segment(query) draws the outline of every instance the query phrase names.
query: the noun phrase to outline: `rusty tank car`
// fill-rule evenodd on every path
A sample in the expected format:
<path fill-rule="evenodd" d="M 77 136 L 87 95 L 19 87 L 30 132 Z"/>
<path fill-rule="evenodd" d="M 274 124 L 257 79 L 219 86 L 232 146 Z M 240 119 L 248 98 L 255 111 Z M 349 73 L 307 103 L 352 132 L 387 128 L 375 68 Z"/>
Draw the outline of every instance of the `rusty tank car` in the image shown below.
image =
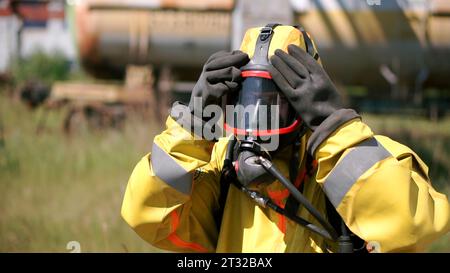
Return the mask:
<path fill-rule="evenodd" d="M 312 34 L 317 43 L 325 66 L 335 81 L 344 86 L 363 86 L 370 91 L 363 96 L 391 100 L 410 101 L 419 105 L 423 104 L 425 88 L 449 89 L 450 85 L 450 54 L 450 2 L 445 0 L 281 0 L 274 1 L 262 0 L 155 0 L 151 1 L 137 0 L 122 1 L 116 0 L 83 0 L 74 5 L 76 37 L 81 62 L 88 71 L 101 78 L 115 78 L 123 76 L 127 65 L 152 65 L 157 81 L 171 82 L 169 89 L 183 89 L 188 92 L 209 55 L 219 50 L 237 49 L 246 29 L 272 22 L 301 25 Z M 444 91 L 444 100 L 449 98 Z"/>

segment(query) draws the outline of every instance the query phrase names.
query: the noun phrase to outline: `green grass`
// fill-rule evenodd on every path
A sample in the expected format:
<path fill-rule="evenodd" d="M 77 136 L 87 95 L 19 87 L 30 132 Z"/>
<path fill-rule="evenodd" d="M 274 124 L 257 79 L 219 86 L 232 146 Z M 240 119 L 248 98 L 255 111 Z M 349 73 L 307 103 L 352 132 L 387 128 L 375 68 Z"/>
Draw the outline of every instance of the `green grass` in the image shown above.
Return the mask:
<path fill-rule="evenodd" d="M 18 58 L 13 61 L 11 68 L 12 75 L 14 75 L 14 81 L 18 86 L 30 80 L 38 80 L 48 85 L 49 85 L 58 80 L 67 80 L 70 75 L 70 66 L 69 62 L 62 52 L 56 52 L 50 55 L 47 54 L 41 50 L 38 51 L 24 59 Z"/>
<path fill-rule="evenodd" d="M 0 95 L 0 120 L 2 145 L 0 143 L 0 252 L 30 251 L 35 252 L 47 251 L 66 252 L 66 246 L 69 241 L 80 241 L 82 251 L 103 252 L 144 251 L 155 251 L 152 247 L 143 242 L 125 223 L 120 217 L 120 207 L 127 180 L 135 163 L 150 149 L 153 136 L 157 131 L 152 123 L 136 119 L 129 121 L 123 131 L 110 130 L 91 132 L 82 128 L 69 137 L 63 134 L 61 126 L 65 111 L 50 111 L 44 130 L 37 134 L 36 126 L 40 117 L 44 114 L 42 110 L 34 111 L 29 110 L 20 103 Z"/>
<path fill-rule="evenodd" d="M 64 135 L 61 128 L 65 110 L 56 110 L 49 112 L 45 128 L 38 133 L 35 129 L 44 112 L 41 108 L 36 111 L 29 110 L 21 103 L 8 97 L 0 91 L 0 252 L 67 252 L 66 246 L 69 241 L 79 241 L 82 252 L 149 252 L 158 251 L 140 239 L 126 224 L 120 217 L 120 207 L 128 177 L 137 161 L 150 150 L 153 137 L 160 129 L 152 121 L 135 118 L 128 120 L 123 130 L 102 130 L 90 131 L 82 126 L 71 136 Z M 449 119 L 433 125 L 423 120 L 374 116 L 366 115 L 365 119 L 376 131 L 383 132 L 409 145 L 424 154 L 424 160 L 430 165 L 432 176 L 436 176 L 435 183 L 439 189 L 448 193 L 450 162 Z M 450 237 L 446 236 L 435 243 L 429 250 L 436 252 L 450 252 Z"/>

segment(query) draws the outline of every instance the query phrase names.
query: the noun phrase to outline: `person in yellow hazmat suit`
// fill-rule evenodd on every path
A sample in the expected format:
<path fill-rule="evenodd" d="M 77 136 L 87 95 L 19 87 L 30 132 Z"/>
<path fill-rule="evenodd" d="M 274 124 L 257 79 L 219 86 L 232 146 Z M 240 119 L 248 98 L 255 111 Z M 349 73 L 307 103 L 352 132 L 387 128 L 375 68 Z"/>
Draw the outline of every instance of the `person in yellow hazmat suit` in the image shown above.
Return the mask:
<path fill-rule="evenodd" d="M 385 136 L 376 135 L 354 110 L 344 108 L 340 95 L 322 66 L 314 41 L 302 28 L 271 24 L 265 27 L 248 30 L 238 51 L 216 53 L 209 58 L 193 90 L 189 105 L 175 103 L 166 123 L 166 129 L 154 138 L 151 152 L 143 157 L 133 170 L 126 189 L 121 212 L 124 219 L 143 239 L 158 248 L 178 252 L 338 252 L 342 237 L 352 251 L 379 252 L 422 252 L 432 241 L 450 230 L 450 209 L 447 197 L 433 189 L 426 165 L 413 150 Z M 226 138 L 212 123 L 213 117 L 204 110 L 221 104 L 226 96 L 227 106 L 252 106 L 253 110 L 242 116 L 232 114 L 231 121 L 226 118 L 225 127 L 230 133 Z M 211 132 L 215 137 L 206 136 L 205 132 Z"/>

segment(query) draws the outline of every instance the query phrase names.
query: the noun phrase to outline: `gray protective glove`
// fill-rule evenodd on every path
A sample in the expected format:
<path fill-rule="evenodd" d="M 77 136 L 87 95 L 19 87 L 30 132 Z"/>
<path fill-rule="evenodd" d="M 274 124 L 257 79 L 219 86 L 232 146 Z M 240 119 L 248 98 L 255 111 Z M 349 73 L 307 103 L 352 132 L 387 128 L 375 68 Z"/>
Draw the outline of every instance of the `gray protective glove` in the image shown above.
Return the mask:
<path fill-rule="evenodd" d="M 238 90 L 242 80 L 240 68 L 249 62 L 249 56 L 241 51 L 237 50 L 230 52 L 221 51 L 214 54 L 208 59 L 203 68 L 203 70 L 192 92 L 189 107 L 192 113 L 194 110 L 194 106 L 203 109 L 209 105 L 215 104 L 220 105 L 221 103 L 221 99 L 224 95 Z M 201 105 L 194 105 L 194 98 L 198 97 L 202 99 Z"/>
<path fill-rule="evenodd" d="M 270 58 L 273 67 L 270 71 L 274 81 L 309 128 L 314 131 L 326 118 L 336 111 L 342 108 L 341 97 L 334 85 L 325 71 L 314 58 L 297 46 L 293 45 L 288 45 L 288 54 L 281 50 L 276 50 L 274 55 Z"/>

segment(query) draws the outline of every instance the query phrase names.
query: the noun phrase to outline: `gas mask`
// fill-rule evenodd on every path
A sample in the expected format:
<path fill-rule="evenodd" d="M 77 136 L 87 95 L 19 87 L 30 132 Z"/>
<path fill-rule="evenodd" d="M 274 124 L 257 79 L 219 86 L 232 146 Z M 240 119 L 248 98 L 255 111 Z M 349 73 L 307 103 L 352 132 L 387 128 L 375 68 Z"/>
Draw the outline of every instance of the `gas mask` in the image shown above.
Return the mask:
<path fill-rule="evenodd" d="M 299 138 L 302 129 L 306 129 L 300 118 L 273 81 L 269 69 L 271 65 L 269 61 L 269 49 L 272 53 L 282 44 L 286 44 L 282 40 L 291 41 L 293 35 L 302 36 L 302 32 L 294 27 L 275 24 L 270 24 L 265 27 L 261 28 L 254 44 L 250 47 L 247 41 L 254 39 L 255 33 L 254 29 L 247 32 L 241 48 L 251 56 L 250 50 L 254 49 L 250 62 L 245 66 L 241 68 L 243 80 L 239 95 L 227 101 L 227 105 L 234 105 L 233 112 L 227 110 L 227 116 L 224 129 L 233 133 L 238 140 L 236 150 L 237 157 L 234 165 L 238 180 L 245 186 L 255 183 L 266 183 L 271 182 L 275 179 L 263 169 L 256 161 L 259 156 L 271 159 L 278 152 Z M 277 41 L 273 39 L 277 26 L 282 29 Z"/>

